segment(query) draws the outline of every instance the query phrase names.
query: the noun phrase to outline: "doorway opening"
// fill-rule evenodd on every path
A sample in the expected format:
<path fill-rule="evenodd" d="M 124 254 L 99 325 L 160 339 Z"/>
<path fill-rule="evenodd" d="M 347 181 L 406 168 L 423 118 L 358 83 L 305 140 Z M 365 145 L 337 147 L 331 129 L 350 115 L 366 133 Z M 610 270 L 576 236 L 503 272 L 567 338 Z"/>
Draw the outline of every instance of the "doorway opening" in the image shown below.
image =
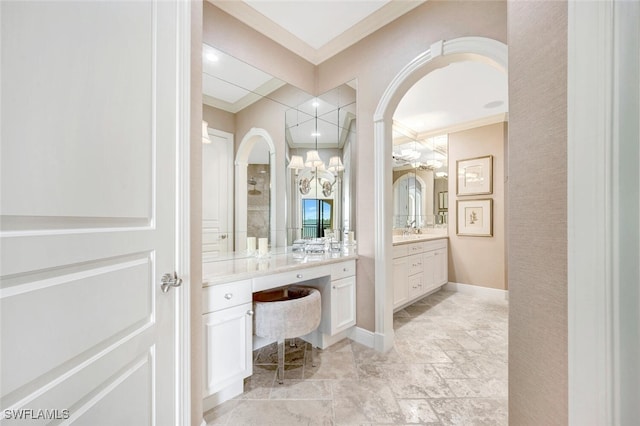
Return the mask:
<path fill-rule="evenodd" d="M 397 74 L 383 94 L 374 115 L 374 127 L 375 167 L 378 172 L 374 176 L 375 200 L 375 232 L 376 236 L 375 253 L 375 293 L 376 305 L 374 346 L 379 351 L 386 352 L 394 346 L 394 336 L 393 313 L 394 309 L 393 262 L 393 199 L 393 168 L 391 159 L 393 155 L 393 116 L 401 100 L 413 85 L 429 73 L 456 62 L 467 61 L 475 61 L 490 65 L 506 74 L 507 70 L 507 46 L 499 41 L 482 37 L 462 37 L 457 39 L 435 42 L 431 47 L 408 64 Z M 448 203 L 449 210 L 453 203 Z"/>

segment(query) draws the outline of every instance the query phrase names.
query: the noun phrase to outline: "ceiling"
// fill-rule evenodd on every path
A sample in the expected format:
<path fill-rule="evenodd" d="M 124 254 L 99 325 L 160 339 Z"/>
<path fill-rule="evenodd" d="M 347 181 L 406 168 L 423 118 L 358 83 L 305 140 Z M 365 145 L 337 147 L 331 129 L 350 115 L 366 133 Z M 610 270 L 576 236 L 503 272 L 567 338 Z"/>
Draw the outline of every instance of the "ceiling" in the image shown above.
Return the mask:
<path fill-rule="evenodd" d="M 400 102 L 394 114 L 394 122 L 409 132 L 408 136 L 416 139 L 427 134 L 433 134 L 443 129 L 449 130 L 469 122 L 475 127 L 485 120 L 487 124 L 504 120 L 508 105 L 507 75 L 502 71 L 486 63 L 471 61 L 461 61 L 433 71 L 428 74 L 411 87 Z"/>
<path fill-rule="evenodd" d="M 316 65 L 335 55 L 385 25 L 425 2 L 427 0 L 356 0 L 308 0 L 304 1 L 256 0 L 233 1 L 225 0 L 207 0 L 219 8 L 312 63 Z"/>

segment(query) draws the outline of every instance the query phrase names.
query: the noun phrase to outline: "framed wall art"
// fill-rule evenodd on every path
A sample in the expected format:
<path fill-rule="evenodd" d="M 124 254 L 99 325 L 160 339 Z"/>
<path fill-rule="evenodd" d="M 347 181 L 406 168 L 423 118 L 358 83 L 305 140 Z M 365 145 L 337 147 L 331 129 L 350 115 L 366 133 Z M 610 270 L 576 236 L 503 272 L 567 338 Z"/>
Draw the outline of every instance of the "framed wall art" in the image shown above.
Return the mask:
<path fill-rule="evenodd" d="M 480 199 L 476 200 L 457 200 L 456 206 L 457 208 L 457 224 L 456 231 L 457 235 L 468 236 L 492 236 L 492 199 Z"/>
<path fill-rule="evenodd" d="M 483 195 L 492 193 L 492 173 L 493 155 L 467 159 L 457 161 L 457 179 L 456 192 L 458 196 L 471 195 Z"/>

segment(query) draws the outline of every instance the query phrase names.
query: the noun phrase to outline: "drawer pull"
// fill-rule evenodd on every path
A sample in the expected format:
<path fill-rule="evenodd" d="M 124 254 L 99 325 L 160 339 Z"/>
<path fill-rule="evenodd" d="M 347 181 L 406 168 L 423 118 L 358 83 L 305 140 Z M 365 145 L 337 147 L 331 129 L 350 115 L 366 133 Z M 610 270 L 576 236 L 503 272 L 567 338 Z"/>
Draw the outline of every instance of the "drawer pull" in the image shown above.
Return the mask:
<path fill-rule="evenodd" d="M 347 272 L 348 270 L 348 268 L 343 268 L 343 272 Z"/>
<path fill-rule="evenodd" d="M 335 285 L 331 288 L 336 289 L 337 289 L 337 287 Z"/>
<path fill-rule="evenodd" d="M 224 296 L 225 299 L 230 300 L 232 299 L 233 295 L 232 293 L 226 293 Z"/>
<path fill-rule="evenodd" d="M 303 275 L 302 274 L 298 274 L 295 276 L 299 279 L 303 278 Z"/>
<path fill-rule="evenodd" d="M 246 314 L 249 316 L 253 316 L 254 315 L 254 311 L 252 310 L 248 310 Z"/>

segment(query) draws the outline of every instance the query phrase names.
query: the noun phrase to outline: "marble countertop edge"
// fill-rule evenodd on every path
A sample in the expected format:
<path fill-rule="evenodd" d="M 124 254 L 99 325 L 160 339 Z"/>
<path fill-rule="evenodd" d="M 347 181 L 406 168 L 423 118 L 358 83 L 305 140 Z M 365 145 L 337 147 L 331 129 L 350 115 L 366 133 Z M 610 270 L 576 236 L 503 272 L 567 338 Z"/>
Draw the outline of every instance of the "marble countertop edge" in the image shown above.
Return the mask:
<path fill-rule="evenodd" d="M 319 258 L 313 258 L 313 256 L 308 256 L 303 259 L 294 258 L 293 254 L 289 253 L 273 253 L 268 257 L 264 258 L 250 257 L 246 257 L 233 258 L 217 261 L 211 261 L 203 263 L 203 280 L 202 287 L 208 287 L 238 281 L 246 280 L 274 274 L 310 268 L 338 263 L 351 260 L 356 260 L 359 256 L 354 252 L 347 254 L 342 253 L 336 254 L 328 253 Z"/>

